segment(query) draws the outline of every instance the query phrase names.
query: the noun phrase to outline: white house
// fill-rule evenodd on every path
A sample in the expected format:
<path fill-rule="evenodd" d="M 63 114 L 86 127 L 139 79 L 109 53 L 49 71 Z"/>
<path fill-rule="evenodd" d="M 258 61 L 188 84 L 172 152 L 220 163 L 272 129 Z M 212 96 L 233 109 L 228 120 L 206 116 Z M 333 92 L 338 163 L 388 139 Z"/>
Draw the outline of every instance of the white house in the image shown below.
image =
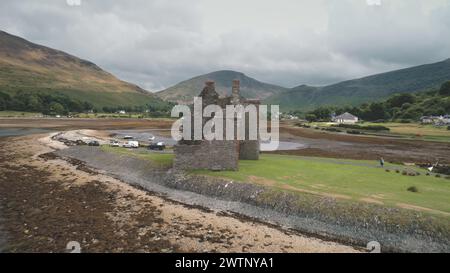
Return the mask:
<path fill-rule="evenodd" d="M 343 114 L 335 117 L 333 118 L 333 122 L 339 123 L 342 124 L 354 124 L 358 122 L 359 120 L 359 118 L 347 112 Z"/>
<path fill-rule="evenodd" d="M 450 115 L 446 115 L 442 116 L 424 116 L 420 118 L 421 123 L 426 124 L 432 124 L 440 126 L 446 125 L 450 124 Z"/>

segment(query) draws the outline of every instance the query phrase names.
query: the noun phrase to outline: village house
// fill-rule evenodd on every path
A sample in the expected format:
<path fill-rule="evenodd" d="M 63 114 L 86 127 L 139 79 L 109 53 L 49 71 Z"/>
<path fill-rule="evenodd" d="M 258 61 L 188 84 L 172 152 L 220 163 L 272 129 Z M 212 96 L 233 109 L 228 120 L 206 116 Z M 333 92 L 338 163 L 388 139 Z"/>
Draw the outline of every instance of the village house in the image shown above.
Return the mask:
<path fill-rule="evenodd" d="M 420 122 L 423 124 L 433 124 L 439 126 L 449 125 L 450 123 L 450 115 L 446 115 L 442 116 L 424 116 L 420 118 Z"/>
<path fill-rule="evenodd" d="M 334 122 L 342 124 L 354 124 L 358 122 L 359 120 L 359 118 L 347 112 L 343 114 L 338 116 L 333 117 L 332 120 Z"/>

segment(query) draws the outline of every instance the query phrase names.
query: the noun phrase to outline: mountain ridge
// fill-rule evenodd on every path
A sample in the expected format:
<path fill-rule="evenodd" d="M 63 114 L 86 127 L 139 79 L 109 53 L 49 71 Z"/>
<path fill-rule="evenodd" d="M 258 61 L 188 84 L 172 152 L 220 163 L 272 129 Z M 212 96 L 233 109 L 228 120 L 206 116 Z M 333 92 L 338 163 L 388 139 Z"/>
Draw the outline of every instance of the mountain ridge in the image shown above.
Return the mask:
<path fill-rule="evenodd" d="M 205 81 L 211 80 L 215 81 L 216 87 L 216 91 L 222 96 L 228 95 L 231 93 L 232 81 L 236 79 L 240 80 L 241 92 L 242 95 L 247 98 L 258 99 L 265 99 L 273 95 L 288 90 L 286 88 L 272 84 L 265 83 L 248 76 L 241 72 L 230 70 L 219 70 L 212 72 L 197 76 L 181 82 L 173 86 L 155 93 L 156 95 L 165 100 L 180 103 L 191 103 L 194 96 L 196 96 L 200 93 L 204 86 Z"/>
<path fill-rule="evenodd" d="M 112 74 L 104 70 L 93 62 L 79 58 L 66 52 L 31 42 L 22 38 L 0 30 L 0 91 L 12 94 L 20 91 L 33 92 L 58 92 L 78 100 L 87 100 L 97 107 L 110 106 L 133 106 L 156 102 L 162 102 L 158 97 L 136 85 L 119 79 Z"/>

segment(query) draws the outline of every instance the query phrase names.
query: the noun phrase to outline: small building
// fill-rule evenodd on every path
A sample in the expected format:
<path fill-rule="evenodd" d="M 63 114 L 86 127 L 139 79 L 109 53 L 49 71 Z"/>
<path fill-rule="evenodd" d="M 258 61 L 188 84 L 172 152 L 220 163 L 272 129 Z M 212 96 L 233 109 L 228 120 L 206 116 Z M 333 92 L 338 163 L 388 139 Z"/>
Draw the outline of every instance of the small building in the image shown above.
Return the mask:
<path fill-rule="evenodd" d="M 445 125 L 450 125 L 450 115 L 444 115 L 442 120 Z"/>
<path fill-rule="evenodd" d="M 433 124 L 437 126 L 441 126 L 448 125 L 450 124 L 450 115 L 445 115 L 443 116 L 424 116 L 420 118 L 420 122 L 423 124 Z"/>
<path fill-rule="evenodd" d="M 338 116 L 333 117 L 333 119 L 332 121 L 337 123 L 344 124 L 354 124 L 358 122 L 359 120 L 359 118 L 347 112 L 343 114 Z"/>
<path fill-rule="evenodd" d="M 435 118 L 432 116 L 423 116 L 420 118 L 420 122 L 424 124 L 429 124 L 434 123 Z"/>

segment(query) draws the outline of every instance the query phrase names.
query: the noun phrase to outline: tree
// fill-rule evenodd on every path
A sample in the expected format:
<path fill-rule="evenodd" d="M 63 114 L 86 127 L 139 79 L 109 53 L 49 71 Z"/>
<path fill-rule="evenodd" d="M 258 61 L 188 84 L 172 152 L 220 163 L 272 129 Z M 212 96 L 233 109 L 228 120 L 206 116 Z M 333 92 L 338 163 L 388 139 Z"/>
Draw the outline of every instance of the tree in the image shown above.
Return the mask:
<path fill-rule="evenodd" d="M 63 114 L 67 113 L 67 112 L 63 105 L 57 102 L 52 102 L 50 105 L 49 109 L 51 114 Z"/>
<path fill-rule="evenodd" d="M 382 120 L 388 118 L 389 114 L 386 111 L 386 109 L 383 103 L 375 102 L 377 103 L 372 103 L 370 104 L 368 109 L 367 110 L 363 115 L 364 119 L 371 121 L 378 120 Z"/>
<path fill-rule="evenodd" d="M 316 116 L 316 119 L 321 120 L 330 120 L 332 111 L 330 108 L 324 107 L 320 107 L 315 110 L 309 113 Z"/>
<path fill-rule="evenodd" d="M 398 94 L 393 96 L 387 100 L 387 104 L 391 107 L 401 107 L 403 104 L 408 103 L 413 104 L 416 100 L 415 96 L 411 94 L 406 93 L 404 94 Z"/>
<path fill-rule="evenodd" d="M 306 117 L 305 117 L 308 122 L 312 122 L 317 121 L 317 116 L 314 114 L 310 114 L 312 113 L 308 114 L 307 113 Z"/>
<path fill-rule="evenodd" d="M 450 81 L 448 81 L 443 84 L 442 85 L 439 91 L 439 94 L 445 96 L 450 96 Z"/>

